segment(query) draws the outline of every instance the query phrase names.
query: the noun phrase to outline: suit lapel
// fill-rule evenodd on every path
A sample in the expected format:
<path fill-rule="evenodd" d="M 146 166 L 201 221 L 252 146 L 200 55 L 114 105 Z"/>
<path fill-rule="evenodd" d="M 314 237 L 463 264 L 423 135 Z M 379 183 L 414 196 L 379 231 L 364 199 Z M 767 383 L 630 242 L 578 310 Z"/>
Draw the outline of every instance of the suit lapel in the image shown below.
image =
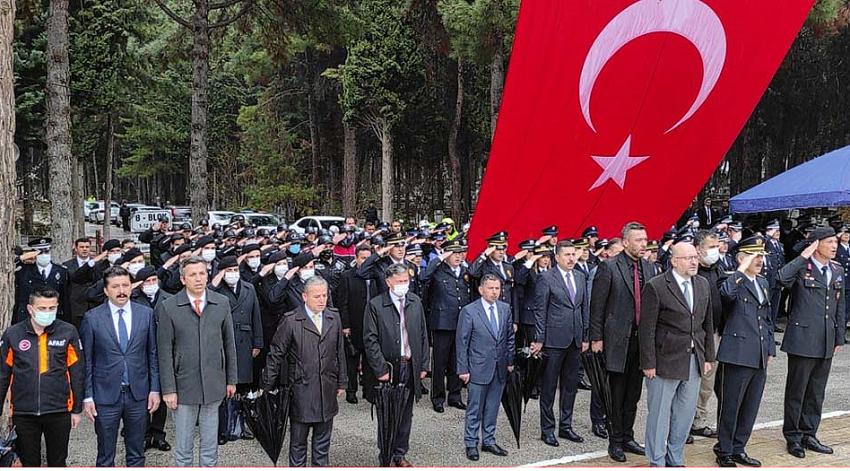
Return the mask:
<path fill-rule="evenodd" d="M 311 318 L 307 314 L 305 309 L 303 305 L 298 308 L 296 315 L 297 320 L 301 321 L 303 327 L 310 332 L 318 336 L 321 336 L 315 324 Z"/>
<path fill-rule="evenodd" d="M 130 346 L 134 341 L 140 332 L 141 330 L 141 316 L 139 312 L 141 310 L 135 310 L 131 305 L 131 310 L 132 314 L 131 323 L 130 335 L 128 339 L 128 351 Z"/>
<path fill-rule="evenodd" d="M 490 322 L 488 315 L 482 302 L 477 302 L 476 304 L 480 319 L 484 324 L 487 331 L 495 338 L 493 339 L 498 339 L 498 332 L 494 331 Z M 498 302 L 496 305 L 496 309 L 498 312 Z"/>
<path fill-rule="evenodd" d="M 615 264 L 619 270 L 622 277 L 630 293 L 634 296 L 634 291 L 633 280 L 631 274 L 629 273 L 628 262 L 624 253 L 619 254 L 619 258 Z"/>
<path fill-rule="evenodd" d="M 749 278 L 744 277 L 744 282 L 748 290 L 757 302 L 760 298 L 757 291 L 760 287 L 758 278 L 756 278 L 755 282 L 750 282 Z M 764 292 L 762 298 L 766 301 L 766 295 L 765 297 Z"/>
<path fill-rule="evenodd" d="M 107 302 L 103 306 L 101 312 L 101 321 L 105 323 L 106 329 L 109 333 L 119 351 L 120 351 L 120 344 L 115 326 L 112 320 L 111 310 Z"/>
<path fill-rule="evenodd" d="M 569 292 L 566 281 L 559 268 L 557 266 L 550 270 L 549 269 L 550 276 L 551 276 L 560 281 L 556 281 L 556 283 L 561 289 L 564 293 L 564 297 L 569 304 L 572 304 L 572 300 L 570 299 Z"/>
<path fill-rule="evenodd" d="M 679 302 L 683 308 L 687 312 L 691 312 L 687 302 L 685 299 L 683 294 L 671 271 L 669 270 L 665 276 L 667 281 L 667 288 L 671 293 Z M 693 289 L 692 288 L 692 293 L 694 296 L 695 304 L 697 299 Z"/>
<path fill-rule="evenodd" d="M 324 339 L 328 334 L 333 324 L 334 315 L 326 309 L 322 315 L 322 327 L 321 338 Z"/>

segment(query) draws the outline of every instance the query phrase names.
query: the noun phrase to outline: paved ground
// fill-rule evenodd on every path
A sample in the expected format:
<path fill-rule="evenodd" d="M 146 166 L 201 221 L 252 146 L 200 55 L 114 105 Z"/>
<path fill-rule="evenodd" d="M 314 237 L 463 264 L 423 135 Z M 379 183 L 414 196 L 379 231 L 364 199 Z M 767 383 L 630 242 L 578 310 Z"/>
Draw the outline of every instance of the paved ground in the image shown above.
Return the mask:
<path fill-rule="evenodd" d="M 530 401 L 522 423 L 521 446 L 518 450 L 505 416 L 500 414 L 497 441 L 511 453 L 505 459 L 483 454 L 477 466 L 515 466 L 535 463 L 556 464 L 565 457 L 604 450 L 608 444 L 590 434 L 589 407 L 589 392 L 580 392 L 577 399 L 574 429 L 586 439 L 584 444 L 575 444 L 562 440 L 559 448 L 548 447 L 539 440 L 539 407 L 537 401 Z M 430 403 L 426 398 L 416 406 L 409 458 L 414 464 L 432 466 L 465 466 L 473 464 L 465 459 L 462 443 L 463 412 L 450 408 L 443 414 L 437 414 L 430 409 Z M 336 420 L 331 451 L 331 464 L 337 466 L 371 466 L 376 464 L 375 424 L 370 417 L 369 404 L 362 400 L 355 406 L 341 401 L 339 415 Z M 768 380 L 758 419 L 759 424 L 782 419 L 782 410 L 786 357 L 782 353 L 770 366 Z M 846 383 L 850 369 L 850 351 L 844 350 L 834 360 L 824 407 L 824 412 L 850 410 L 850 390 Z M 220 466 L 267 466 L 272 464 L 255 441 L 241 441 L 220 447 Z M 92 425 L 87 422 L 72 434 L 69 465 L 92 466 L 96 455 L 96 443 Z M 824 427 L 823 442 L 830 445 L 840 444 L 831 460 L 821 464 L 846 463 L 850 458 L 850 445 L 844 437 L 850 434 L 826 433 L 830 425 Z M 777 429 L 770 429 L 758 435 L 758 440 L 770 439 L 772 444 L 757 456 L 766 460 L 783 452 Z M 171 453 L 148 451 L 148 466 L 168 466 L 173 463 Z M 646 406 L 642 399 L 636 426 L 638 433 L 643 431 Z M 786 465 L 821 465 L 809 460 Z M 686 449 L 686 454 L 697 453 L 699 443 Z M 286 448 L 285 443 L 282 464 L 286 464 Z M 644 463 L 631 458 L 630 464 Z M 842 420 L 843 425 L 850 426 L 850 420 Z M 117 464 L 123 464 L 123 456 Z"/>

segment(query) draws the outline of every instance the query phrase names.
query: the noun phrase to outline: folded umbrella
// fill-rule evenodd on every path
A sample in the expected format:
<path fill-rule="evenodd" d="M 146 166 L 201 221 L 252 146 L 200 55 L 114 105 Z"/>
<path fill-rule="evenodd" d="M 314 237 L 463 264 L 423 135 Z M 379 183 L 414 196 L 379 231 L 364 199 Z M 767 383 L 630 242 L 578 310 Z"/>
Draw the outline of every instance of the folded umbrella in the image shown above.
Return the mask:
<path fill-rule="evenodd" d="M 509 373 L 506 379 L 506 383 L 501 402 L 511 428 L 514 434 L 518 448 L 520 448 L 520 432 L 522 420 L 523 394 L 523 383 L 521 375 L 517 369 Z"/>
<path fill-rule="evenodd" d="M 408 400 L 411 390 L 403 384 L 393 384 L 392 375 L 392 365 L 388 363 L 390 370 L 390 380 L 375 387 L 374 402 L 372 406 L 373 416 L 377 413 L 378 437 L 378 444 L 380 465 L 384 467 L 389 466 L 392 459 L 393 446 L 401 420 L 404 407 Z"/>
<path fill-rule="evenodd" d="M 524 353 L 520 356 L 525 362 L 525 375 L 523 379 L 523 389 L 522 389 L 524 404 L 527 404 L 540 379 L 544 369 L 544 363 L 545 359 L 542 351 L 536 354 Z"/>
<path fill-rule="evenodd" d="M 11 427 L 5 437 L 0 438 L 0 467 L 13 467 L 16 463 L 18 457 L 15 450 L 16 448 L 16 443 L 17 435 L 14 427 Z M 20 462 L 16 464 L 20 467 Z"/>
<path fill-rule="evenodd" d="M 581 353 L 581 360 L 590 381 L 592 389 L 602 400 L 605 408 L 606 417 L 610 417 L 612 413 L 612 399 L 607 368 L 606 367 L 605 357 L 603 352 L 594 352 L 589 349 Z M 610 420 L 606 420 L 606 424 L 610 435 Z"/>
<path fill-rule="evenodd" d="M 250 394 L 240 401 L 245 422 L 253 433 L 256 439 L 272 461 L 276 465 L 279 458 L 284 440 L 289 412 L 290 388 L 282 388 L 276 391 L 268 392 L 257 397 Z"/>

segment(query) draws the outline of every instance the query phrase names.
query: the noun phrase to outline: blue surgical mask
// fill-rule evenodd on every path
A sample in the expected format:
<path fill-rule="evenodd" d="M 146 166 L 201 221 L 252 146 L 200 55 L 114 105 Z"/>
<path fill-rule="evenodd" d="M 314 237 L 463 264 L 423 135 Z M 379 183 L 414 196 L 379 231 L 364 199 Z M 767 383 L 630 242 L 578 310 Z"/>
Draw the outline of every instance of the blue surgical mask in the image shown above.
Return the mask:
<path fill-rule="evenodd" d="M 55 321 L 57 312 L 55 309 L 50 311 L 35 311 L 34 316 L 34 320 L 39 326 L 46 327 L 50 325 Z"/>
<path fill-rule="evenodd" d="M 301 248 L 300 244 L 294 244 L 290 246 L 290 252 L 294 254 L 296 254 L 300 253 L 301 249 Z"/>

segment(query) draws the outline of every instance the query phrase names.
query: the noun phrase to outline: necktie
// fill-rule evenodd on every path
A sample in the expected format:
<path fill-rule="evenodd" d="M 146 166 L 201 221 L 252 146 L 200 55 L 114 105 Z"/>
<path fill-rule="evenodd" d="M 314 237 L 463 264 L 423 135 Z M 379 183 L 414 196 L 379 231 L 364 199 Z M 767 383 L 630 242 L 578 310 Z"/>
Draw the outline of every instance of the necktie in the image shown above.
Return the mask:
<path fill-rule="evenodd" d="M 119 317 L 118 322 L 118 334 L 119 346 L 123 354 L 126 353 L 128 342 L 128 332 L 124 317 L 124 309 L 118 309 L 118 313 Z M 126 358 L 124 361 L 124 370 L 122 374 L 122 384 L 129 384 L 126 362 Z"/>
<path fill-rule="evenodd" d="M 46 280 L 47 278 L 47 271 L 46 269 L 42 269 L 41 272 L 41 276 L 43 280 Z"/>
<path fill-rule="evenodd" d="M 498 327 L 498 321 L 496 316 L 495 309 L 493 305 L 489 305 L 489 315 L 491 327 L 495 335 L 498 335 L 499 330 Z"/>
<path fill-rule="evenodd" d="M 322 333 L 322 322 L 321 313 L 316 313 L 312 315 L 312 319 L 317 329 L 320 334 Z"/>
<path fill-rule="evenodd" d="M 822 267 L 822 271 L 824 279 L 825 284 L 829 284 L 829 280 L 830 282 L 828 275 L 829 275 L 827 266 L 823 266 L 825 267 Z"/>
<path fill-rule="evenodd" d="M 398 304 L 399 308 L 399 312 L 401 331 L 401 341 L 402 347 L 401 352 L 401 356 L 410 356 L 410 350 L 408 336 L 404 311 L 404 306 L 405 300 L 401 299 Z"/>
<path fill-rule="evenodd" d="M 572 279 L 569 273 L 568 272 L 565 276 L 565 280 L 566 282 L 567 288 L 571 302 L 575 302 L 575 288 L 573 284 Z"/>
<path fill-rule="evenodd" d="M 693 302 L 690 289 L 689 287 L 690 285 L 690 281 L 684 281 L 683 284 L 683 294 L 685 298 L 688 305 L 690 311 L 693 311 Z"/>
<path fill-rule="evenodd" d="M 638 269 L 638 260 L 633 265 L 633 289 L 634 293 L 635 315 L 635 325 L 639 325 L 640 319 L 641 302 L 640 283 L 640 279 Z"/>
<path fill-rule="evenodd" d="M 752 280 L 751 282 L 755 288 L 756 294 L 757 292 L 759 304 L 763 303 L 763 293 L 760 288 L 758 284 L 757 280 Z"/>
<path fill-rule="evenodd" d="M 201 304 L 201 300 L 199 299 L 195 299 L 194 302 L 194 310 L 197 315 L 200 316 L 202 315 Z"/>

